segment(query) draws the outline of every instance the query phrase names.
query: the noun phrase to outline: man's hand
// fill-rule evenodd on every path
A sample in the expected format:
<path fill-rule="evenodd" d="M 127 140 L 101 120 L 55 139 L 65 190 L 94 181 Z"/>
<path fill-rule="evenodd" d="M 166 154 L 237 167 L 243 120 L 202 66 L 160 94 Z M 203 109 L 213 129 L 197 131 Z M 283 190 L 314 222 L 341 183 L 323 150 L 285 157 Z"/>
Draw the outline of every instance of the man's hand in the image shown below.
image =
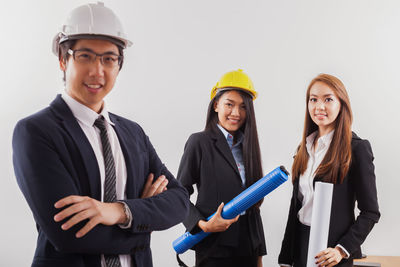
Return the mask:
<path fill-rule="evenodd" d="M 320 266 L 324 266 L 331 267 L 336 265 L 341 261 L 345 254 L 344 253 L 339 247 L 332 248 L 328 247 L 328 248 L 320 252 L 315 256 L 316 260 L 316 262 L 314 262 Z"/>
<path fill-rule="evenodd" d="M 168 179 L 163 175 L 159 176 L 157 180 L 153 183 L 154 178 L 154 174 L 150 173 L 147 180 L 142 193 L 141 198 L 147 198 L 158 195 L 159 194 L 167 190 Z"/>
<path fill-rule="evenodd" d="M 84 196 L 71 195 L 56 202 L 54 206 L 59 209 L 65 208 L 54 216 L 54 221 L 59 222 L 71 216 L 71 218 L 60 227 L 64 230 L 67 230 L 78 223 L 84 220 L 89 219 L 85 226 L 76 233 L 76 237 L 79 238 L 85 235 L 97 225 L 99 224 L 108 225 L 112 225 L 124 223 L 127 219 L 123 209 L 123 204 L 118 202 L 112 203 L 104 203 L 90 197 Z"/>
<path fill-rule="evenodd" d="M 238 220 L 240 215 L 239 215 L 232 219 L 224 219 L 221 215 L 222 210 L 225 203 L 221 203 L 218 208 L 214 216 L 208 221 L 201 220 L 198 222 L 198 226 L 205 232 L 222 232 L 228 229 L 232 223 L 236 222 Z"/>

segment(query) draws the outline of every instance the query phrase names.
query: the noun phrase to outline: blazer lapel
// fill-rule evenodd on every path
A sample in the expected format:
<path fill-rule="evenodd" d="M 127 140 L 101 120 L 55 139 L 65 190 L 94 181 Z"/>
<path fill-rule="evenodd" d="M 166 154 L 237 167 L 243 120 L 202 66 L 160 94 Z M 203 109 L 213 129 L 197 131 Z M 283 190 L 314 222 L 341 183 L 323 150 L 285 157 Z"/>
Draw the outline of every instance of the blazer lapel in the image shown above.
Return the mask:
<path fill-rule="evenodd" d="M 70 135 L 77 146 L 81 155 L 84 165 L 86 169 L 90 189 L 92 197 L 98 200 L 101 200 L 101 188 L 99 168 L 96 157 L 92 148 L 86 136 L 79 125 L 76 119 L 67 105 L 63 100 L 59 94 L 56 98 L 50 105 L 50 106 L 58 117 L 59 117 L 64 128 Z"/>
<path fill-rule="evenodd" d="M 215 145 L 217 149 L 222 155 L 238 175 L 238 176 L 240 180 L 240 174 L 235 160 L 227 142 L 227 141 L 222 133 L 219 129 L 214 129 L 211 133 L 212 138 L 215 140 Z"/>
<path fill-rule="evenodd" d="M 137 162 L 140 162 L 137 155 L 138 155 L 135 151 L 131 151 L 131 148 L 138 147 L 133 143 L 135 142 L 133 138 L 129 138 L 129 133 L 127 129 L 123 125 L 118 118 L 118 117 L 111 113 L 109 113 L 110 119 L 115 125 L 114 129 L 118 137 L 119 142 L 123 153 L 127 170 L 127 174 L 126 193 L 127 197 L 136 197 L 139 195 L 138 188 L 134 182 L 134 168 Z"/>
<path fill-rule="evenodd" d="M 293 191 L 296 192 L 295 203 L 302 203 L 304 197 L 301 194 L 299 190 L 299 179 L 301 178 L 297 177 L 299 178 L 295 179 L 293 186 Z M 294 205 L 297 206 L 297 205 L 298 204 Z"/>

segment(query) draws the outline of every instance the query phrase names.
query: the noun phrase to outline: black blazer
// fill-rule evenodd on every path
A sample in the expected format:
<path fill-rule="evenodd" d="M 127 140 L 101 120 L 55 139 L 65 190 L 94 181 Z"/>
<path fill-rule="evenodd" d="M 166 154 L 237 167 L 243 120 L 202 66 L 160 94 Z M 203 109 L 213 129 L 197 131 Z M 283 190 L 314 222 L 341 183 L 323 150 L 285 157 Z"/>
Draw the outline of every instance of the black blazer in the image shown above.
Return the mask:
<path fill-rule="evenodd" d="M 380 215 L 377 198 L 376 179 L 375 179 L 372 149 L 368 140 L 363 140 L 353 133 L 352 142 L 352 161 L 347 175 L 342 184 L 335 184 L 333 191 L 330 224 L 328 240 L 328 247 L 334 247 L 340 243 L 350 254 L 350 258 L 357 258 L 361 256 L 361 249 L 360 247 L 375 224 L 379 221 Z M 294 181 L 293 191 L 287 224 L 278 261 L 279 263 L 292 265 L 295 248 L 295 227 L 297 219 L 297 215 L 302 205 L 302 201 L 299 192 L 299 178 Z M 360 211 L 359 215 L 355 219 L 354 211 L 356 200 L 357 206 Z M 323 180 L 323 177 L 315 177 L 314 182 Z"/>
<path fill-rule="evenodd" d="M 150 231 L 166 229 L 182 221 L 187 215 L 189 201 L 187 192 L 161 162 L 148 138 L 138 124 L 110 113 L 110 118 L 115 124 L 114 128 L 117 134 L 124 156 L 127 168 L 126 201 L 133 215 L 132 226 L 128 229 L 122 229 L 118 226 L 98 225 L 82 238 L 76 238 L 75 234 L 86 222 L 65 231 L 61 229 L 62 222 L 55 222 L 53 218 L 58 211 L 53 204 L 60 199 L 69 195 L 89 196 L 100 201 L 101 193 L 99 168 L 92 147 L 71 111 L 59 95 L 49 106 L 43 110 L 18 122 L 15 128 L 13 138 L 13 161 L 17 181 L 32 211 L 38 229 L 38 241 L 32 266 L 49 267 L 83 267 L 100 266 L 100 254 L 130 254 L 137 266 L 152 266 L 150 246 Z M 168 190 L 155 197 L 140 199 L 144 184 L 150 171 L 157 177 L 163 173 L 169 181 Z"/>
<path fill-rule="evenodd" d="M 193 134 L 189 138 L 186 144 L 179 168 L 177 178 L 188 191 L 190 195 L 194 192 L 193 185 L 197 185 L 198 193 L 196 204 L 191 203 L 190 208 L 189 215 L 183 222 L 187 230 L 192 233 L 200 231 L 197 225 L 199 220 L 204 220 L 216 211 L 221 202 L 227 203 L 245 189 L 242 183 L 238 169 L 231 151 L 227 142 L 222 132 L 218 128 Z M 225 232 L 213 233 L 193 248 L 197 251 L 208 251 L 208 255 L 218 255 L 218 248 L 225 246 L 238 247 L 239 230 L 238 223 L 234 223 Z M 261 255 L 265 255 L 266 251 L 263 228 L 259 209 L 252 207 L 247 212 L 250 231 L 250 237 L 254 248 L 261 248 Z"/>

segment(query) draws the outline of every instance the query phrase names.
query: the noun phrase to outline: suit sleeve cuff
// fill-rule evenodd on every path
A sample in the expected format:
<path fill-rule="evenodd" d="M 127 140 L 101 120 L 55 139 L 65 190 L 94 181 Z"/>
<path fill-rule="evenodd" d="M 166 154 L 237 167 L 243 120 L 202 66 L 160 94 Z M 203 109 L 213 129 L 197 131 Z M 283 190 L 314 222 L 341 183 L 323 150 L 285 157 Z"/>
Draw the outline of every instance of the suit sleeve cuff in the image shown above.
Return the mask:
<path fill-rule="evenodd" d="M 116 201 L 123 204 L 123 206 L 124 212 L 127 218 L 126 222 L 123 224 L 118 224 L 118 226 L 122 229 L 127 229 L 131 227 L 132 225 L 133 218 L 132 213 L 128 205 L 123 201 Z"/>
<path fill-rule="evenodd" d="M 341 249 L 342 249 L 342 251 L 347 255 L 343 258 L 348 259 L 350 256 L 349 252 L 342 246 L 343 245 L 338 244 L 335 246 L 338 247 Z"/>

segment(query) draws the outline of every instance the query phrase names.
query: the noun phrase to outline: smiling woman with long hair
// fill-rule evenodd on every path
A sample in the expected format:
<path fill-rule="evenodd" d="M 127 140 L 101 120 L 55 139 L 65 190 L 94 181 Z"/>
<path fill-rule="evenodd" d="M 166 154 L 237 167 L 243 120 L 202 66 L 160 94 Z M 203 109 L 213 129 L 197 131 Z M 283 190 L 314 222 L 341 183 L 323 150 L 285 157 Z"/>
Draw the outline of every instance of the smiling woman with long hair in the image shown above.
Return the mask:
<path fill-rule="evenodd" d="M 307 262 L 308 243 L 314 196 L 314 187 L 316 180 L 334 184 L 332 202 L 328 241 L 328 247 L 315 256 L 315 262 L 321 266 L 353 266 L 353 259 L 361 256 L 360 246 L 379 219 L 380 215 L 378 205 L 372 150 L 369 142 L 360 138 L 351 130 L 352 114 L 349 98 L 343 83 L 336 77 L 326 74 L 320 74 L 310 82 L 306 95 L 306 110 L 303 136 L 292 166 L 293 191 L 287 224 L 278 263 L 282 266 L 292 266 L 299 267 L 306 266 Z M 356 201 L 360 212 L 355 219 L 354 210 Z"/>
<path fill-rule="evenodd" d="M 213 233 L 194 247 L 196 254 L 196 266 L 207 267 L 212 266 L 225 267 L 245 266 L 250 267 L 262 266 L 261 257 L 266 254 L 266 250 L 262 223 L 259 208 L 261 202 L 252 207 L 238 217 L 227 221 L 220 216 L 224 203 L 228 202 L 263 176 L 260 153 L 253 102 L 257 95 L 249 78 L 243 71 L 239 70 L 226 73 L 212 90 L 210 103 L 208 109 L 205 130 L 191 135 L 186 143 L 184 153 L 182 157 L 177 177 L 191 195 L 194 191 L 195 184 L 198 192 L 196 204 L 191 203 L 189 216 L 183 222 L 188 232 L 195 233 L 201 230 Z M 206 218 L 215 212 L 217 213 L 208 222 Z"/>

